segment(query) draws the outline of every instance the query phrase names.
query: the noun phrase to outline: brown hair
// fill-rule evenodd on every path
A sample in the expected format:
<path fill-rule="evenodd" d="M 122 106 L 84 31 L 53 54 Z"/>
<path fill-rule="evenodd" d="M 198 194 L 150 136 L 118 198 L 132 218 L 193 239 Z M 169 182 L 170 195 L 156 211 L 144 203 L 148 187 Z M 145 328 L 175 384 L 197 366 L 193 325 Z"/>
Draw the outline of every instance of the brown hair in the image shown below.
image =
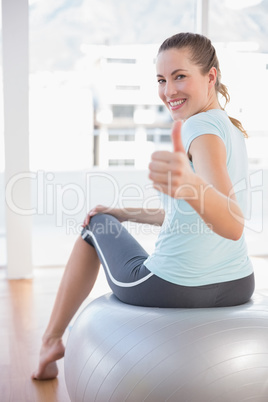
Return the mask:
<path fill-rule="evenodd" d="M 224 110 L 225 106 L 230 100 L 230 96 L 227 89 L 225 85 L 221 83 L 221 73 L 218 60 L 215 49 L 211 42 L 208 38 L 204 36 L 199 34 L 189 33 L 178 33 L 166 39 L 162 44 L 159 49 L 158 54 L 166 50 L 173 48 L 186 48 L 190 49 L 191 53 L 191 61 L 197 65 L 199 65 L 203 74 L 208 73 L 212 67 L 215 67 L 217 71 L 217 77 L 216 81 L 215 88 L 217 95 L 220 93 L 225 99 L 225 105 L 221 108 Z M 229 117 L 232 123 L 243 133 L 245 137 L 249 137 L 247 133 L 243 127 L 240 121 L 234 118 Z"/>

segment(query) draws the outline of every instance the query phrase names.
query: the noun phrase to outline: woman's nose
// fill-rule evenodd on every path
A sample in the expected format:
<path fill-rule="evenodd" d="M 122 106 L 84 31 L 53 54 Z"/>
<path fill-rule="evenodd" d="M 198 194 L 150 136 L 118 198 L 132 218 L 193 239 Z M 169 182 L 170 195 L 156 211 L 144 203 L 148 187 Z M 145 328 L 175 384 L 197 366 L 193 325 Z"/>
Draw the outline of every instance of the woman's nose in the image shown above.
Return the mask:
<path fill-rule="evenodd" d="M 177 93 L 177 89 L 175 83 L 170 81 L 166 81 L 165 90 L 165 95 L 166 97 L 170 97 L 175 96 L 173 95 Z"/>

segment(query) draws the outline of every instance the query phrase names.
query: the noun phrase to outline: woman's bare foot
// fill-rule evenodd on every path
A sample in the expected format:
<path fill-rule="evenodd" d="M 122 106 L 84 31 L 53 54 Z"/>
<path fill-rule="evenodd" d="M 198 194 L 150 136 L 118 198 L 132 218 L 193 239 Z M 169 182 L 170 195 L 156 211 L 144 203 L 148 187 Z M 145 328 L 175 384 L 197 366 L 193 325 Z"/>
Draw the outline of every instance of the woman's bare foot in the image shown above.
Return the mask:
<path fill-rule="evenodd" d="M 62 358 L 64 354 L 65 349 L 63 344 L 61 338 L 52 338 L 45 340 L 43 340 L 43 344 L 41 348 L 38 368 L 32 375 L 32 379 L 41 380 L 46 380 L 53 379 L 57 376 L 58 372 L 56 361 Z"/>

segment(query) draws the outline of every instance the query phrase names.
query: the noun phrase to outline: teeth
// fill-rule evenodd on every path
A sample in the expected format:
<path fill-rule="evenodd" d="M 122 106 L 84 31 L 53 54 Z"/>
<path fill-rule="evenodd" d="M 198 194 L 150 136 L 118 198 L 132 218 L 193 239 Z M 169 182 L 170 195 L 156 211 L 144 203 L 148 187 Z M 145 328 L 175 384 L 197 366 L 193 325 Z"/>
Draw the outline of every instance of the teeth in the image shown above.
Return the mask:
<path fill-rule="evenodd" d="M 186 100 L 187 99 L 182 99 L 184 100 L 181 100 L 173 102 L 169 102 L 172 107 L 179 105 L 185 102 Z"/>

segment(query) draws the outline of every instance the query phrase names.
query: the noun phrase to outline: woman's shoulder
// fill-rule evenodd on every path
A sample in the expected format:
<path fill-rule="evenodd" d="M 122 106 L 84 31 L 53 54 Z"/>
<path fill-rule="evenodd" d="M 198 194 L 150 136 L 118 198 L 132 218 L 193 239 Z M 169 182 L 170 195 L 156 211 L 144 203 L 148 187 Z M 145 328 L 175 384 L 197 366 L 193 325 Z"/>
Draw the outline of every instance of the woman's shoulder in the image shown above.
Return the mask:
<path fill-rule="evenodd" d="M 184 122 L 182 130 L 182 137 L 185 148 L 187 149 L 194 138 L 206 134 L 213 134 L 218 136 L 225 140 L 225 133 L 226 125 L 225 121 L 228 117 L 225 111 L 220 109 L 211 109 L 211 110 L 193 115 Z"/>

